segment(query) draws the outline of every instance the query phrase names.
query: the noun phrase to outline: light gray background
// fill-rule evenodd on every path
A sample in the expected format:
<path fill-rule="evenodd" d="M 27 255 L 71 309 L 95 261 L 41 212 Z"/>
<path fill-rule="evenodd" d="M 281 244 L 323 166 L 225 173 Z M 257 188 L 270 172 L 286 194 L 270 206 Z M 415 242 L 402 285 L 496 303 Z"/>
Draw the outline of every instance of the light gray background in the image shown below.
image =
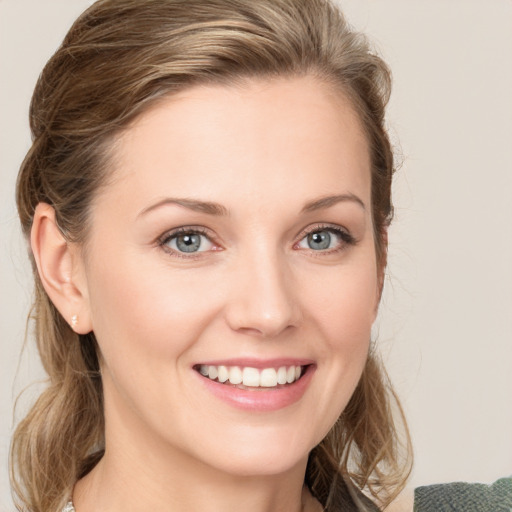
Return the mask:
<path fill-rule="evenodd" d="M 450 480 L 489 481 L 512 473 L 512 6 L 511 0 L 340 0 L 351 23 L 370 34 L 393 69 L 395 84 L 388 119 L 393 138 L 401 143 L 404 161 L 395 183 L 396 220 L 391 232 L 389 274 L 376 335 L 408 416 L 417 459 L 410 486 Z M 30 271 L 17 223 L 13 196 L 17 169 L 29 145 L 27 114 L 31 93 L 40 69 L 59 44 L 71 22 L 92 1 L 80 0 L 0 0 L 0 327 L 2 347 L 0 365 L 0 510 L 11 510 L 6 461 L 13 421 L 12 410 L 15 395 L 42 376 L 32 344 L 19 359 L 31 294 Z M 37 395 L 37 384 L 27 390 L 21 409 Z"/>

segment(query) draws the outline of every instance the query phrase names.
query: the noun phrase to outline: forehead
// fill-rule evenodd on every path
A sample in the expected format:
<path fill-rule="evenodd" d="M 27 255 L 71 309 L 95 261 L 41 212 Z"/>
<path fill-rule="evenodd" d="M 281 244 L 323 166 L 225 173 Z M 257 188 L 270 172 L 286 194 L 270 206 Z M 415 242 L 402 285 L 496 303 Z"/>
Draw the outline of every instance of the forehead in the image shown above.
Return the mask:
<path fill-rule="evenodd" d="M 248 80 L 235 86 L 196 86 L 165 98 L 139 117 L 122 135 L 115 146 L 113 157 L 114 186 L 120 196 L 132 193 L 136 201 L 160 195 L 209 197 L 225 190 L 227 199 L 234 193 L 241 199 L 263 199 L 273 191 L 294 191 L 303 196 L 315 182 L 317 195 L 332 193 L 333 189 L 351 188 L 350 192 L 369 197 L 370 181 L 370 165 L 367 141 L 358 116 L 347 98 L 340 92 L 312 77 Z"/>

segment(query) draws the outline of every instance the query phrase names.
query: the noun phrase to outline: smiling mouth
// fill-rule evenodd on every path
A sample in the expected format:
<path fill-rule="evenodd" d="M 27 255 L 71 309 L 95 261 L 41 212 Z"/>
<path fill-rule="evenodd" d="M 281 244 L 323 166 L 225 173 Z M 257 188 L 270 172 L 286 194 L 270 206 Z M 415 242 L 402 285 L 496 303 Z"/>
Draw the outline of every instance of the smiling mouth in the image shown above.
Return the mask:
<path fill-rule="evenodd" d="M 259 369 L 251 367 L 230 366 L 218 365 L 197 365 L 193 368 L 204 377 L 216 382 L 227 385 L 235 386 L 241 389 L 276 389 L 290 385 L 299 380 L 304 374 L 309 365 L 301 366 L 297 365 L 281 366 L 277 368 L 272 367 Z"/>

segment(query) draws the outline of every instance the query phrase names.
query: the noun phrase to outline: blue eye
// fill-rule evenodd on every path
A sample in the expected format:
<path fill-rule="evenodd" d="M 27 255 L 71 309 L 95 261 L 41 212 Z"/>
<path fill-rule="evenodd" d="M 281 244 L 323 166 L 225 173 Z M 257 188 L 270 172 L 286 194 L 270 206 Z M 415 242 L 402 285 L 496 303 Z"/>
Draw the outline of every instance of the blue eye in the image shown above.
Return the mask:
<path fill-rule="evenodd" d="M 332 235 L 328 231 L 324 230 L 325 231 L 315 232 L 307 235 L 307 243 L 309 247 L 314 250 L 323 250 L 331 248 Z"/>
<path fill-rule="evenodd" d="M 334 250 L 342 248 L 344 244 L 354 245 L 354 240 L 352 236 L 341 229 L 333 228 L 321 228 L 310 232 L 298 243 L 298 247 L 302 249 L 309 249 L 315 251 L 325 251 Z"/>
<path fill-rule="evenodd" d="M 182 231 L 169 235 L 161 244 L 172 250 L 181 253 L 194 253 L 207 251 L 212 249 L 213 244 L 206 235 L 193 231 Z"/>

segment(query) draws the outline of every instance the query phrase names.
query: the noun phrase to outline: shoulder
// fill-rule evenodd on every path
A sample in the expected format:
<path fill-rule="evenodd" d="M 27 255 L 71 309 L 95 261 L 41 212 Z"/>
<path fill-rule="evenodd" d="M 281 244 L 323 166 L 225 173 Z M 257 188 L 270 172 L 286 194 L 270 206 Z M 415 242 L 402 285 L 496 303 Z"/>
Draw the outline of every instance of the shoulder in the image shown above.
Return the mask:
<path fill-rule="evenodd" d="M 415 489 L 407 489 L 385 509 L 385 512 L 465 512 L 473 511 L 484 512 L 510 512 L 512 508 L 512 477 L 501 479 L 490 485 L 475 483 L 458 482 L 432 485 L 419 487 Z"/>
<path fill-rule="evenodd" d="M 465 512 L 471 510 L 482 512 L 510 512 L 512 508 L 512 477 L 501 479 L 490 485 L 478 483 L 471 483 L 459 482 L 426 486 L 415 489 L 414 494 L 414 512 L 420 512 L 449 512 Z"/>

